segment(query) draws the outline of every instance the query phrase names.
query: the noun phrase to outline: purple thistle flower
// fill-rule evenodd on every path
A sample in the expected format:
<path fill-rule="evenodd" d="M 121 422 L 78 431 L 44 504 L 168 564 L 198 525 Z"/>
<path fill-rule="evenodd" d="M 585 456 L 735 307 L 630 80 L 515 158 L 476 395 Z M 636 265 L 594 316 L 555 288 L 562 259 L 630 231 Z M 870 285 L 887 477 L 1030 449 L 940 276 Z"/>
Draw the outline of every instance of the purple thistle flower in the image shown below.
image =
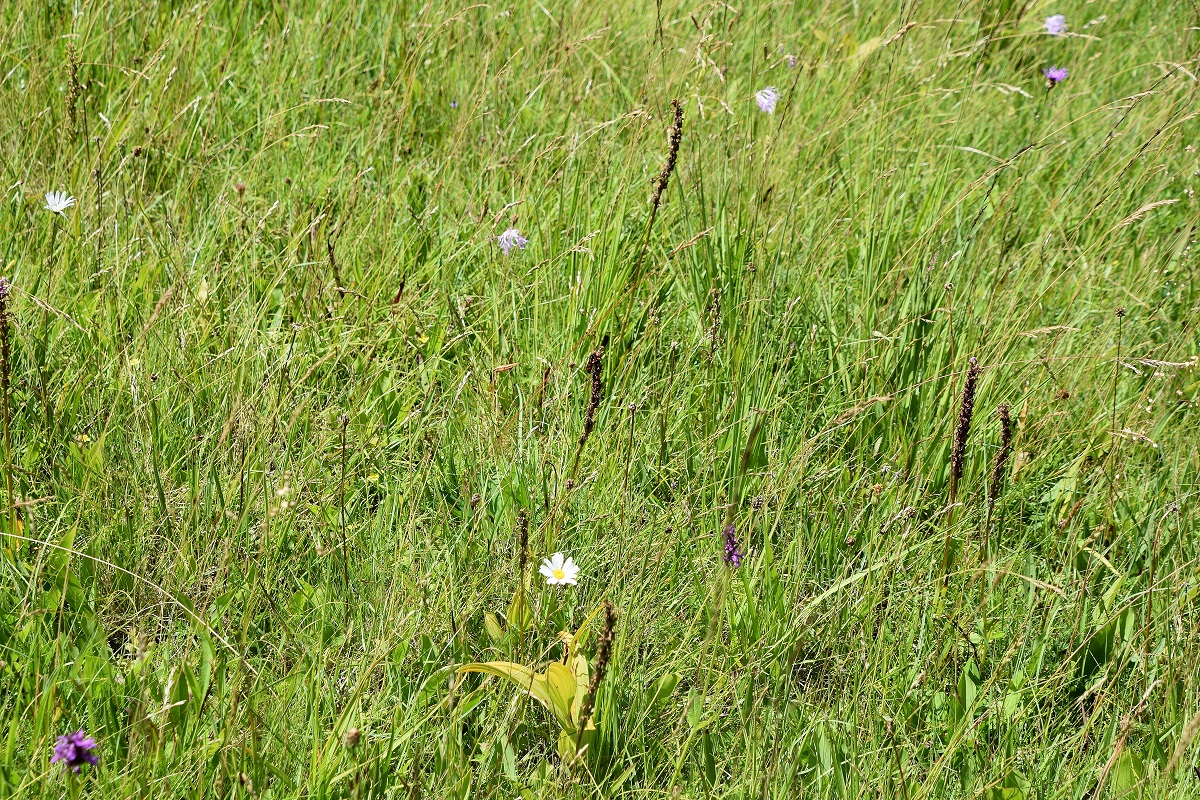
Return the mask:
<path fill-rule="evenodd" d="M 1054 66 L 1047 69 L 1045 67 L 1042 71 L 1046 78 L 1048 86 L 1052 88 L 1064 80 L 1069 76 L 1069 71 L 1065 68 Z"/>
<path fill-rule="evenodd" d="M 779 97 L 778 90 L 773 86 L 769 86 L 755 93 L 755 100 L 760 110 L 769 114 L 773 114 L 775 110 Z"/>
<path fill-rule="evenodd" d="M 1065 34 L 1067 30 L 1067 24 L 1065 16 L 1061 14 L 1055 14 L 1045 19 L 1045 29 L 1050 35 L 1057 36 L 1061 36 Z"/>
<path fill-rule="evenodd" d="M 525 249 L 528 239 L 520 234 L 519 230 L 515 228 L 511 228 L 506 230 L 496 238 L 500 247 L 504 254 L 508 255 L 513 248 Z"/>
<path fill-rule="evenodd" d="M 70 769 L 78 775 L 84 762 L 95 767 L 98 763 L 98 757 L 93 751 L 97 749 L 97 743 L 92 737 L 86 737 L 85 730 L 81 729 L 58 737 L 52 753 L 51 763 L 63 763 L 66 768 Z"/>
<path fill-rule="evenodd" d="M 726 564 L 734 568 L 739 568 L 745 556 L 744 552 L 740 551 L 739 547 L 739 543 L 735 535 L 735 526 L 730 522 L 724 529 L 725 544 L 723 557 Z"/>

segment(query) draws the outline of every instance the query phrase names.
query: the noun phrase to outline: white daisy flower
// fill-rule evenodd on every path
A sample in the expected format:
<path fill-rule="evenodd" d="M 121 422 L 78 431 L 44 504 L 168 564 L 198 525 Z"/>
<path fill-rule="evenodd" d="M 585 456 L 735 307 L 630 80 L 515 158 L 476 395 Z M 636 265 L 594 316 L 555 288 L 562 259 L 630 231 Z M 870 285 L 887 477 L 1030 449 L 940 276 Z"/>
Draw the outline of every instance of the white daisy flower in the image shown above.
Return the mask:
<path fill-rule="evenodd" d="M 577 585 L 577 577 L 580 570 L 571 557 L 566 557 L 561 553 L 554 553 L 552 557 L 543 560 L 539 571 L 546 579 L 548 585 Z"/>
<path fill-rule="evenodd" d="M 75 205 L 76 200 L 73 196 L 69 196 L 65 191 L 61 192 L 51 191 L 45 195 L 45 209 L 65 216 L 65 210 Z"/>

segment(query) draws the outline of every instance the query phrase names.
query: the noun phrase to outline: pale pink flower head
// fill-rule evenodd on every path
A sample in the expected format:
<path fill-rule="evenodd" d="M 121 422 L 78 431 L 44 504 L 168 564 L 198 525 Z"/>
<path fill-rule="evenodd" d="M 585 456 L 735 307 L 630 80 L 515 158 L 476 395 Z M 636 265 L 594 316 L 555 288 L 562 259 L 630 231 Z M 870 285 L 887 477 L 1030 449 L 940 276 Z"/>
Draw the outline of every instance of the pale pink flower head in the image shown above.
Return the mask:
<path fill-rule="evenodd" d="M 1048 33 L 1053 36 L 1063 36 L 1067 31 L 1067 22 L 1065 16 L 1061 14 L 1055 14 L 1045 19 L 1045 28 Z"/>
<path fill-rule="evenodd" d="M 760 110 L 765 113 L 770 114 L 774 114 L 779 97 L 779 93 L 776 87 L 772 86 L 768 86 L 758 91 L 755 95 L 755 100 Z"/>
<path fill-rule="evenodd" d="M 498 244 L 505 255 L 508 255 L 513 248 L 524 249 L 528 243 L 528 239 L 520 234 L 519 230 L 515 228 L 510 228 L 501 233 L 497 238 Z"/>

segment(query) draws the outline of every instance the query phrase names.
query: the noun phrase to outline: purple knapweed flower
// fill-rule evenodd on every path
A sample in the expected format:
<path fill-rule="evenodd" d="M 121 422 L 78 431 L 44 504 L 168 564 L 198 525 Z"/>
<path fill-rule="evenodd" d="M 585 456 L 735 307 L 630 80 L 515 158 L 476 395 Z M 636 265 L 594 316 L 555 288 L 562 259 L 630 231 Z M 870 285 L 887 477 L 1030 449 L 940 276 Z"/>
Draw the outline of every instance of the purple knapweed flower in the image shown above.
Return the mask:
<path fill-rule="evenodd" d="M 1061 36 L 1065 34 L 1067 30 L 1067 24 L 1065 16 L 1061 14 L 1055 14 L 1045 19 L 1045 29 L 1050 35 L 1057 36 Z"/>
<path fill-rule="evenodd" d="M 85 731 L 81 729 L 58 737 L 53 752 L 51 763 L 63 763 L 65 767 L 78 774 L 84 762 L 95 767 L 98 763 L 98 757 L 93 751 L 97 749 L 97 743 L 93 738 L 85 736 Z"/>
<path fill-rule="evenodd" d="M 758 91 L 755 95 L 756 102 L 760 110 L 769 114 L 773 114 L 775 110 L 779 97 L 778 90 L 773 86 L 768 86 L 763 89 Z"/>
<path fill-rule="evenodd" d="M 525 249 L 528 239 L 520 234 L 519 230 L 515 228 L 511 228 L 506 230 L 496 238 L 500 247 L 504 254 L 508 255 L 513 248 Z"/>
<path fill-rule="evenodd" d="M 723 532 L 725 540 L 725 544 L 723 557 L 726 564 L 734 568 L 740 567 L 745 556 L 744 552 L 740 551 L 739 547 L 739 543 L 735 535 L 735 526 L 731 523 L 725 527 Z"/>
<path fill-rule="evenodd" d="M 1054 66 L 1047 69 L 1045 67 L 1042 71 L 1046 78 L 1048 86 L 1052 88 L 1064 80 L 1069 76 L 1069 71 L 1065 68 Z"/>
<path fill-rule="evenodd" d="M 791 54 L 785 55 L 789 68 L 795 68 L 797 61 L 796 56 Z"/>

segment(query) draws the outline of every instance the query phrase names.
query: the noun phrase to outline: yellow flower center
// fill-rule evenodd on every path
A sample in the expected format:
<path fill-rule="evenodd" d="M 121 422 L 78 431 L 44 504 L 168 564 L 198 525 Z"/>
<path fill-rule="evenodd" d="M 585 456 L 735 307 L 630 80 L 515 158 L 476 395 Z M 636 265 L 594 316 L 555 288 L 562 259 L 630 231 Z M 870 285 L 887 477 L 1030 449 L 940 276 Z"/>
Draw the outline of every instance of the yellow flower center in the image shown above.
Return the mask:
<path fill-rule="evenodd" d="M 560 569 L 553 569 L 553 575 L 555 579 L 560 580 L 565 579 L 565 574 L 564 570 Z"/>

